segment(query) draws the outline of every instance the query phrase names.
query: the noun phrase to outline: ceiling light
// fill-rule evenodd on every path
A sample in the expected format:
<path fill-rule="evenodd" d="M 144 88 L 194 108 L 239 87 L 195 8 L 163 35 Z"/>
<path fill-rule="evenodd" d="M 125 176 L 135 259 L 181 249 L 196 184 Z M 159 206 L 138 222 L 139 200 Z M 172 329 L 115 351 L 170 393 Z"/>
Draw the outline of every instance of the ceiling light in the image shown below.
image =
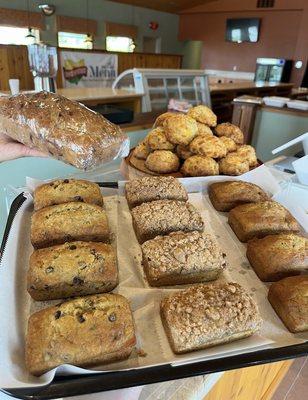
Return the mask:
<path fill-rule="evenodd" d="M 50 16 L 54 14 L 56 9 L 57 8 L 53 5 L 47 4 L 40 4 L 38 7 L 41 9 L 42 13 L 46 16 Z"/>

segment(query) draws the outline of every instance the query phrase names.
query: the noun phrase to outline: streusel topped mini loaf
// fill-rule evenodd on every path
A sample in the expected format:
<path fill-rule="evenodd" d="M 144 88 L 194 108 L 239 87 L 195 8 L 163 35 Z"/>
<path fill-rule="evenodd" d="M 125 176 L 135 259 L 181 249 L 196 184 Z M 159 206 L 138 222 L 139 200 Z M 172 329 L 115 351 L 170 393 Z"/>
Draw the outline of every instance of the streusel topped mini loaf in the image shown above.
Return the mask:
<path fill-rule="evenodd" d="M 260 329 L 262 320 L 259 314 L 257 306 L 253 300 L 243 288 L 236 283 L 208 283 L 193 286 L 185 290 L 170 295 L 162 300 L 161 305 L 161 316 L 172 350 L 176 353 L 183 353 L 201 349 L 247 337 L 251 335 Z"/>
<path fill-rule="evenodd" d="M 202 218 L 200 214 L 193 205 L 187 202 L 172 200 L 159 200 L 146 203 L 144 203 L 134 208 L 131 213 L 132 213 L 133 224 L 138 241 L 142 243 L 159 235 L 165 235 L 177 231 L 189 232 L 192 231 L 203 231 L 204 225 Z"/>
<path fill-rule="evenodd" d="M 126 183 L 125 187 L 126 197 L 128 203 L 130 208 L 132 208 L 145 202 L 149 202 L 155 200 L 163 200 L 167 199 L 172 200 L 187 201 L 188 197 L 187 193 L 183 185 L 175 178 L 171 176 L 165 177 L 150 177 L 146 176 L 141 178 L 132 180 Z"/>

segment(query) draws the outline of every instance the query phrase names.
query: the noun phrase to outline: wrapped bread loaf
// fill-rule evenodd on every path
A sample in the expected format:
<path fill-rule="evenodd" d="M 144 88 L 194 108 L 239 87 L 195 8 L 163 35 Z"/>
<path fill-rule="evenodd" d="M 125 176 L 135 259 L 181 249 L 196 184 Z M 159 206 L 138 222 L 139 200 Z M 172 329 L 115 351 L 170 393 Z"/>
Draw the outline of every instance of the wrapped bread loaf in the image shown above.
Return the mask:
<path fill-rule="evenodd" d="M 129 141 L 126 134 L 118 127 L 107 120 L 101 115 L 91 110 L 79 103 L 53 93 L 43 92 L 22 94 L 12 96 L 4 96 L 0 98 L 0 132 L 4 133 L 14 139 L 30 147 L 38 149 L 56 158 L 81 169 L 90 169 L 120 156 L 126 156 L 128 152 L 128 145 Z"/>

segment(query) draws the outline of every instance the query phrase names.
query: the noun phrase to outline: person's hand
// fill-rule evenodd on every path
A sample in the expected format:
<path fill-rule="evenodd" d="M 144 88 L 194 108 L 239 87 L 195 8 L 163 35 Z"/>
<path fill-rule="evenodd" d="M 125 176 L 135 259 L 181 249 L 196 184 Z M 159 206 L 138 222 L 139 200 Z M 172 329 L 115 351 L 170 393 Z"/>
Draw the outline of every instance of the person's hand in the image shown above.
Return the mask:
<path fill-rule="evenodd" d="M 31 148 L 20 143 L 15 141 L 6 135 L 1 133 L 0 134 L 0 162 L 14 159 L 22 157 L 48 157 L 48 155 L 38 150 Z"/>

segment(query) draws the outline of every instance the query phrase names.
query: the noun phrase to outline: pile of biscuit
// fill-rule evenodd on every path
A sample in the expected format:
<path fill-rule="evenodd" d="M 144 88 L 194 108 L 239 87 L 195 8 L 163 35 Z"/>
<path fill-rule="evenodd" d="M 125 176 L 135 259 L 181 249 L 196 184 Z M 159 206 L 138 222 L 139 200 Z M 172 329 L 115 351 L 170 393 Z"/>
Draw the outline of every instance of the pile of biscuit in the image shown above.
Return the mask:
<path fill-rule="evenodd" d="M 150 171 L 156 174 L 174 173 L 179 171 L 185 176 L 203 176 L 224 174 L 225 175 L 240 175 L 247 172 L 258 164 L 255 149 L 249 145 L 244 145 L 244 135 L 240 128 L 230 123 L 222 123 L 217 125 L 217 118 L 211 109 L 204 105 L 190 108 L 187 114 L 167 112 L 157 118 L 152 129 L 142 142 L 137 145 L 133 152 L 133 156 L 145 162 L 145 167 Z"/>

